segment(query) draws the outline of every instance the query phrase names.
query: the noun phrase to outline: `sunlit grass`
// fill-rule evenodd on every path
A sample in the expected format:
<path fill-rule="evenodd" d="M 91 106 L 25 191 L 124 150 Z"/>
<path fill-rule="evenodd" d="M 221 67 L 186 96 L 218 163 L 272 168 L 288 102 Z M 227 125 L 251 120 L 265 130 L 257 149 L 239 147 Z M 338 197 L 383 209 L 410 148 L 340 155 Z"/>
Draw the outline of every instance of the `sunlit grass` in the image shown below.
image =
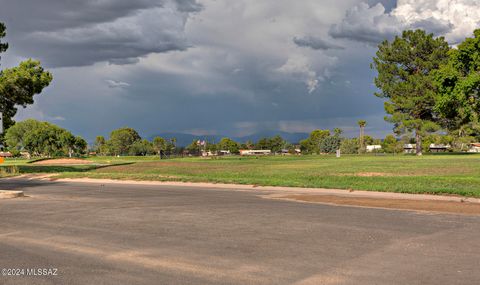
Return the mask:
<path fill-rule="evenodd" d="M 208 182 L 284 186 L 332 188 L 414 193 L 453 194 L 471 196 L 480 196 L 480 155 L 428 155 L 421 157 L 401 156 L 346 156 L 339 158 L 332 156 L 248 157 L 224 157 L 216 159 L 192 158 L 161 160 L 157 157 L 99 157 L 91 159 L 98 163 L 123 164 L 100 168 L 70 170 L 62 171 L 61 177 L 85 177 L 142 180 Z"/>

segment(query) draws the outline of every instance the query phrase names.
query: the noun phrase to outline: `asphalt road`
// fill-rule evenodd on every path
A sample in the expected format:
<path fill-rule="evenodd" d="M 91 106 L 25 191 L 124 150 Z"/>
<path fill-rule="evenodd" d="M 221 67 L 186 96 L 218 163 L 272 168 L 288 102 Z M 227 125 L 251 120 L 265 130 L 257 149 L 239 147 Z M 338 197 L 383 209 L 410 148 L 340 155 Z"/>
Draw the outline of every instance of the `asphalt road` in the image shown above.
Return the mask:
<path fill-rule="evenodd" d="M 27 198 L 0 200 L 0 269 L 50 269 L 56 276 L 25 276 L 27 271 L 21 276 L 0 276 L 0 284 L 337 284 L 449 284 L 480 284 L 480 217 L 406 211 L 333 206 L 267 199 L 261 196 L 266 192 L 175 187 L 108 184 L 103 186 L 98 184 L 0 180 L 0 189 L 20 189 L 25 191 Z"/>

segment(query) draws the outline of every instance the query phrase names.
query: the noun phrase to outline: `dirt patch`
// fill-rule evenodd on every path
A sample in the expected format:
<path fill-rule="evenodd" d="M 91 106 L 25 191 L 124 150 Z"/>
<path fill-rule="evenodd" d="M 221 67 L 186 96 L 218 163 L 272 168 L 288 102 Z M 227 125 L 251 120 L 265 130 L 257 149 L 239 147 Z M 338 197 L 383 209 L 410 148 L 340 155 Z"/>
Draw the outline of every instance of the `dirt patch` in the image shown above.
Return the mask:
<path fill-rule="evenodd" d="M 355 176 L 362 177 L 378 177 L 393 176 L 392 174 L 379 172 L 358 172 L 360 173 L 355 173 Z"/>
<path fill-rule="evenodd" d="M 319 203 L 323 203 L 339 205 L 356 206 L 378 208 L 382 208 L 408 210 L 421 211 L 438 212 L 473 215 L 480 215 L 480 204 L 476 203 L 445 201 L 429 201 L 401 199 L 364 198 L 362 197 L 347 197 L 328 195 L 306 195 L 291 195 L 276 197 L 279 199 L 285 199 L 297 201 Z"/>
<path fill-rule="evenodd" d="M 93 162 L 88 160 L 83 159 L 71 158 L 63 158 L 61 159 L 48 159 L 34 162 L 31 164 L 38 165 L 74 165 L 93 164 Z"/>

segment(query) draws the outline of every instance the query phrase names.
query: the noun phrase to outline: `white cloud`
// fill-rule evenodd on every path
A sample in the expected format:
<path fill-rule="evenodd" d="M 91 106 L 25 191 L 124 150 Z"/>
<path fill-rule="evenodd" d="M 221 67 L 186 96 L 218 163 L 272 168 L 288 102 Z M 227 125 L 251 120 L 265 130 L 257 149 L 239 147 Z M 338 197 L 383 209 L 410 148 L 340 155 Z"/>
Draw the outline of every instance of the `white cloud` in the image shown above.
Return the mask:
<path fill-rule="evenodd" d="M 480 28 L 480 0 L 398 0 L 397 7 L 387 14 L 384 8 L 380 3 L 370 7 L 367 3 L 361 3 L 348 10 L 343 20 L 338 24 L 332 26 L 330 33 L 333 37 L 340 38 L 345 38 L 377 44 L 384 39 L 389 39 L 396 35 L 400 34 L 402 30 L 421 28 L 440 36 L 445 36 L 447 40 L 452 44 L 458 43 L 466 37 L 470 36 L 475 29 Z"/>
<path fill-rule="evenodd" d="M 314 92 L 318 86 L 319 82 L 318 77 L 317 79 L 317 74 L 312 68 L 307 57 L 302 55 L 293 55 L 292 57 L 288 58 L 287 62 L 276 70 L 285 74 L 290 75 L 303 81 L 306 85 L 309 93 Z"/>
<path fill-rule="evenodd" d="M 113 80 L 111 79 L 107 79 L 106 82 L 110 88 L 125 88 L 130 86 L 130 84 L 126 82 Z"/>
<path fill-rule="evenodd" d="M 347 11 L 344 20 L 339 24 L 333 25 L 330 31 L 330 35 L 335 38 L 346 38 L 364 42 L 368 42 L 377 43 L 398 33 L 401 29 L 400 24 L 396 18 L 389 14 L 385 14 L 385 9 L 381 3 L 379 3 L 371 7 L 366 3 L 361 3 Z"/>
<path fill-rule="evenodd" d="M 60 16 L 55 21 L 51 19 L 40 21 L 40 25 L 45 22 L 65 22 L 64 27 L 57 24 L 44 27 L 27 27 L 30 29 L 13 34 L 22 54 L 39 56 L 47 65 L 57 67 L 90 65 L 98 62 L 107 61 L 113 64 L 128 64 L 137 63 L 139 57 L 143 57 L 151 53 L 161 53 L 176 50 L 184 50 L 190 47 L 184 33 L 185 24 L 192 12 L 198 12 L 201 6 L 193 0 L 144 0 L 140 3 L 119 3 L 115 6 L 115 1 L 86 1 L 82 4 L 78 3 L 75 11 L 69 10 L 61 11 L 69 7 L 58 6 L 58 15 L 71 14 L 70 22 Z M 105 15 L 110 12 L 109 19 L 101 19 L 94 9 L 104 10 Z M 21 24 L 14 25 L 13 29 L 21 29 Z M 58 5 L 51 4 L 56 10 Z M 90 23 L 86 20 L 91 18 Z"/>
<path fill-rule="evenodd" d="M 407 25 L 411 26 L 424 21 L 434 21 L 447 25 L 451 25 L 450 29 L 441 34 L 446 36 L 446 39 L 452 43 L 456 43 L 462 40 L 466 37 L 471 36 L 474 30 L 480 28 L 480 0 L 425 0 L 421 1 L 409 0 L 399 0 L 397 7 L 391 14 Z"/>

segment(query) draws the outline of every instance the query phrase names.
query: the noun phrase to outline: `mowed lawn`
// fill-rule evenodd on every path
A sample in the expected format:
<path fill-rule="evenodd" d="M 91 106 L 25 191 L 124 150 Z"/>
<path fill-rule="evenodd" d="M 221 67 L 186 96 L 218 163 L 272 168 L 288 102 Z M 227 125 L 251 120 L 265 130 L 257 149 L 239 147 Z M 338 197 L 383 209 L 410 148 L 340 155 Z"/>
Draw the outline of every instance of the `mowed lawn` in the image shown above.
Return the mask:
<path fill-rule="evenodd" d="M 480 197 L 480 155 L 427 155 L 420 157 L 399 155 L 401 156 L 345 156 L 338 158 L 333 156 L 267 157 L 254 158 L 226 157 L 214 159 L 191 158 L 163 160 L 154 157 L 138 159 L 134 158 L 93 158 L 98 163 L 125 163 L 118 165 L 91 169 L 83 167 L 76 171 L 71 169 L 61 173 L 59 177 L 81 177 L 138 180 L 184 181 L 250 184 L 259 185 L 330 188 L 415 193 L 452 194 Z"/>

